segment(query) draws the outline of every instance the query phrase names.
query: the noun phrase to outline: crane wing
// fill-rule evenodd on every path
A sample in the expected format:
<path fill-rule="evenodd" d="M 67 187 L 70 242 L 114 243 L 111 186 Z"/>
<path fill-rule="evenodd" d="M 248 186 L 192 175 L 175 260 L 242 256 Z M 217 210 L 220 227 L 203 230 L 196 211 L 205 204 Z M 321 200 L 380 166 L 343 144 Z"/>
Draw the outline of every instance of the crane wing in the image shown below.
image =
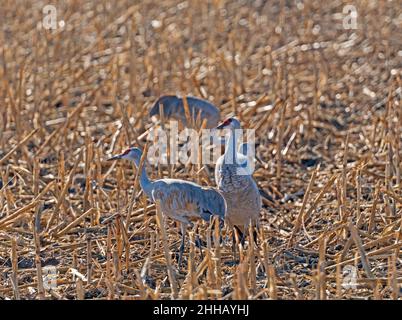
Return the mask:
<path fill-rule="evenodd" d="M 171 179 L 164 179 L 164 181 L 160 180 L 155 182 L 152 196 L 154 201 L 159 200 L 161 204 L 162 211 L 173 218 L 183 222 L 188 218 L 200 218 L 209 221 L 211 215 L 217 215 L 223 218 L 226 210 L 226 204 L 222 195 L 217 191 L 211 188 L 203 188 L 196 184 L 187 181 Z"/>

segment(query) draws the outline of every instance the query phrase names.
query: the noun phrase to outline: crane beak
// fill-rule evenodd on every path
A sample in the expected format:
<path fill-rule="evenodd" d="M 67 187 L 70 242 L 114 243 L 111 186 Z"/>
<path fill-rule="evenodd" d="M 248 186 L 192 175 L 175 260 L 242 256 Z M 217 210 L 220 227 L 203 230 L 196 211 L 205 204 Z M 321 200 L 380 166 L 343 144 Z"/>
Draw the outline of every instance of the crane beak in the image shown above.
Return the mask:
<path fill-rule="evenodd" d="M 111 161 L 121 159 L 122 157 L 122 155 L 120 154 L 118 155 L 116 155 L 111 157 L 107 159 L 107 161 Z"/>
<path fill-rule="evenodd" d="M 218 130 L 224 129 L 226 127 L 224 123 L 219 124 L 215 129 Z"/>

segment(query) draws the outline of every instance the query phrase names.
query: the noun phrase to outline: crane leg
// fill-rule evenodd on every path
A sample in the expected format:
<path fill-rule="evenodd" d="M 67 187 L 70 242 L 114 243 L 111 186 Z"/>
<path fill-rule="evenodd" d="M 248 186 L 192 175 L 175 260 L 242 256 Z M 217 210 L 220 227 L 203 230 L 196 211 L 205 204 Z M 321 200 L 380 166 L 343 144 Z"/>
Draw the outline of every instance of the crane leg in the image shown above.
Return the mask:
<path fill-rule="evenodd" d="M 237 246 L 235 232 L 237 231 L 233 230 L 232 235 L 232 252 L 234 261 L 236 261 L 236 244 Z"/>
<path fill-rule="evenodd" d="M 182 259 L 185 247 L 185 243 L 186 225 L 183 223 L 181 223 L 181 229 L 182 237 L 181 244 L 179 250 L 179 255 L 178 264 L 179 270 L 181 267 Z"/>
<path fill-rule="evenodd" d="M 195 246 L 199 248 L 200 252 L 201 261 L 204 257 L 202 249 L 202 245 L 203 245 L 200 237 L 198 232 L 199 230 L 199 228 L 198 223 L 197 223 L 195 231 L 195 237 L 194 242 L 195 240 Z"/>
<path fill-rule="evenodd" d="M 222 234 L 222 230 L 224 226 L 224 222 L 225 221 L 221 220 L 219 222 L 219 244 L 222 244 L 223 240 Z"/>
<path fill-rule="evenodd" d="M 204 258 L 203 252 L 202 249 L 202 245 L 201 240 L 199 236 L 200 235 L 197 235 L 195 241 L 197 247 L 198 245 L 199 251 L 200 249 L 200 255 L 202 261 Z"/>
<path fill-rule="evenodd" d="M 244 233 L 239 229 L 240 228 L 236 226 L 234 227 L 238 233 L 240 242 L 242 245 L 243 246 L 244 246 L 245 238 L 245 233 Z"/>
<path fill-rule="evenodd" d="M 254 229 L 253 234 L 254 242 L 257 247 L 258 247 L 258 234 L 256 229 Z"/>

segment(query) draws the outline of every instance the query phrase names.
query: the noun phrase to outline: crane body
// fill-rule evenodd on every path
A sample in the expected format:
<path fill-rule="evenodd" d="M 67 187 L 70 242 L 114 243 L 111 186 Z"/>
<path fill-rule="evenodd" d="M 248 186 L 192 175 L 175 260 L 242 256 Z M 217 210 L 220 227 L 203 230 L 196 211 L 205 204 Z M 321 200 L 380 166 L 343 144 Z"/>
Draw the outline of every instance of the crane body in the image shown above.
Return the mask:
<path fill-rule="evenodd" d="M 190 127 L 190 124 L 188 123 L 184 108 L 183 99 L 177 96 L 171 95 L 166 95 L 160 97 L 155 103 L 151 109 L 149 113 L 150 117 L 160 114 L 160 106 L 163 106 L 163 112 L 164 116 L 168 119 L 174 119 L 181 122 L 185 127 Z M 199 114 L 201 122 L 205 119 L 207 120 L 207 124 L 206 128 L 214 128 L 219 123 L 220 119 L 220 110 L 213 104 L 206 100 L 194 97 L 190 96 L 186 97 L 190 114 L 190 119 L 196 121 Z"/>

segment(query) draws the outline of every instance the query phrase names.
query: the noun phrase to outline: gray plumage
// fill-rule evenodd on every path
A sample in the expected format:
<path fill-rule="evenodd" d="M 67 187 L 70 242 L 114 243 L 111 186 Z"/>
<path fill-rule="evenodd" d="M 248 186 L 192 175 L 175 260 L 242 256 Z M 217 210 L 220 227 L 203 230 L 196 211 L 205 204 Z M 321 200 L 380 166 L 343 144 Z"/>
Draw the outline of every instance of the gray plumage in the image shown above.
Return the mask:
<path fill-rule="evenodd" d="M 167 216 L 181 223 L 182 237 L 182 241 L 180 249 L 179 265 L 180 265 L 184 248 L 185 231 L 188 225 L 192 225 L 191 220 L 199 218 L 209 222 L 211 217 L 215 215 L 223 220 L 226 212 L 226 203 L 224 198 L 219 191 L 211 187 L 204 187 L 192 182 L 179 179 L 160 179 L 152 181 L 148 177 L 146 171 L 146 161 L 145 159 L 140 177 L 140 186 L 144 192 L 153 203 L 159 201 L 162 213 Z M 139 167 L 142 151 L 138 148 L 129 148 L 124 152 L 109 159 L 109 160 L 126 159 L 133 161 Z"/>
<path fill-rule="evenodd" d="M 260 217 L 260 212 L 262 204 L 258 187 L 252 176 L 247 159 L 242 153 L 238 153 L 236 148 L 237 144 L 236 137 L 233 130 L 240 129 L 240 122 L 235 118 L 229 118 L 216 128 L 221 129 L 227 128 L 231 130 L 230 135 L 225 148 L 225 154 L 218 159 L 215 169 L 215 178 L 218 188 L 222 193 L 226 201 L 227 207 L 225 219 L 229 226 L 237 227 L 242 233 L 251 221 L 254 225 L 258 225 Z"/>
<path fill-rule="evenodd" d="M 160 114 L 160 105 L 163 105 L 163 111 L 165 119 L 174 119 L 181 122 L 185 127 L 189 127 L 189 125 L 186 117 L 183 103 L 183 99 L 177 96 L 170 95 L 166 95 L 159 98 L 155 103 L 151 109 L 149 113 L 150 117 Z M 217 107 L 206 100 L 194 97 L 188 96 L 186 97 L 189 109 L 190 115 L 190 119 L 197 120 L 198 116 L 200 116 L 201 124 L 205 118 L 207 120 L 207 124 L 206 128 L 214 128 L 219 123 L 220 119 L 220 111 Z"/>
<path fill-rule="evenodd" d="M 241 144 L 240 144 L 238 149 L 238 153 L 243 154 L 241 155 L 247 156 L 247 153 L 249 148 L 249 144 L 246 142 Z"/>
<path fill-rule="evenodd" d="M 178 179 L 162 179 L 152 182 L 152 189 L 151 200 L 155 202 L 160 199 L 161 208 L 162 212 L 173 219 L 186 224 L 191 224 L 190 220 L 197 218 L 201 218 L 206 221 L 210 221 L 211 216 L 216 215 L 223 219 L 225 212 L 225 201 L 222 195 L 216 190 L 212 188 L 202 187 L 195 183 Z"/>

